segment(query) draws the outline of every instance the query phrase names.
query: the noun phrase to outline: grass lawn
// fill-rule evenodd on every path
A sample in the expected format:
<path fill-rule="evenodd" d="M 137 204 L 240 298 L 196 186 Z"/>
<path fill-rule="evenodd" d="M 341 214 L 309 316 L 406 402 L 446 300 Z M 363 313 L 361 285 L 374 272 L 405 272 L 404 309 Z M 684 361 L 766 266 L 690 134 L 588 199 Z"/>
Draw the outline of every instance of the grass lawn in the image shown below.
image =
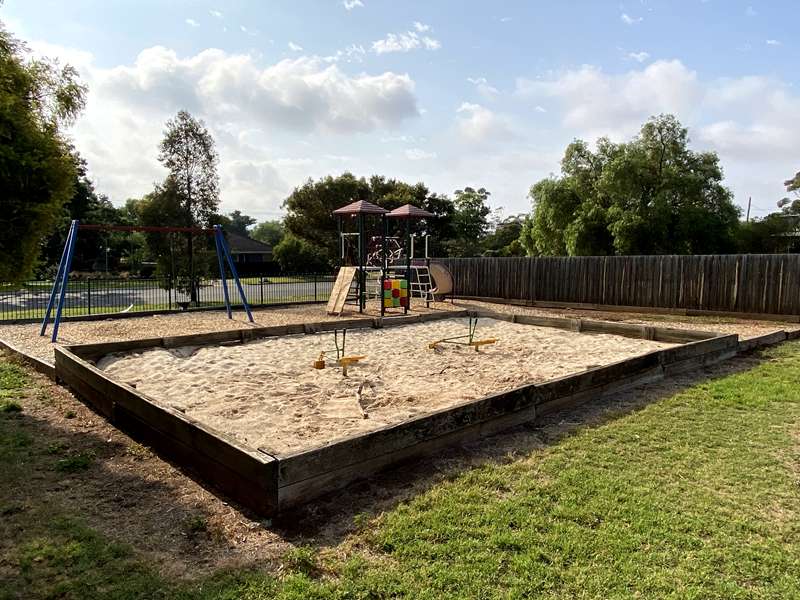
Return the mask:
<path fill-rule="evenodd" d="M 424 491 L 390 504 L 387 510 L 357 514 L 346 535 L 332 545 L 309 540 L 283 552 L 269 566 L 208 572 L 199 577 L 175 578 L 163 574 L 164 560 L 116 539 L 112 522 L 106 534 L 88 525 L 86 519 L 45 495 L 26 498 L 23 490 L 66 487 L 102 468 L 110 451 L 96 441 L 84 447 L 74 440 L 64 447 L 57 433 L 48 435 L 35 425 L 49 399 L 41 380 L 7 361 L 0 365 L 0 461 L 0 597 L 357 598 L 800 598 L 800 343 L 791 342 L 750 358 L 740 358 L 683 388 L 642 400 L 651 388 L 630 393 L 635 403 L 614 405 L 593 421 L 579 411 L 562 415 L 553 424 L 523 429 L 515 439 L 535 438 L 500 458 L 478 461 L 431 481 Z M 201 518 L 186 522 L 187 537 L 206 527 Z M 502 438 L 491 438 L 484 444 L 502 446 Z"/>

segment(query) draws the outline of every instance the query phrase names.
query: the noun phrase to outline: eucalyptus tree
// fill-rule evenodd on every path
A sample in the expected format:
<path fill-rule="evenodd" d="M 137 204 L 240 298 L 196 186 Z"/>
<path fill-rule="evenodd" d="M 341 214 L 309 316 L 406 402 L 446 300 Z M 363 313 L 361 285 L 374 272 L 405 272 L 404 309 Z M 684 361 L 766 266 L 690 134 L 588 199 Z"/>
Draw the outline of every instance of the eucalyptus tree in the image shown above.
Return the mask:
<path fill-rule="evenodd" d="M 219 204 L 219 193 L 218 156 L 213 138 L 201 120 L 195 119 L 188 111 L 180 110 L 175 117 L 167 122 L 164 137 L 160 144 L 159 160 L 169 171 L 170 186 L 174 189 L 176 201 L 179 203 L 185 227 L 207 227 L 211 225 L 210 220 L 217 212 Z M 189 278 L 194 279 L 194 235 L 187 233 L 187 247 Z M 197 302 L 197 290 L 191 286 L 191 302 Z"/>

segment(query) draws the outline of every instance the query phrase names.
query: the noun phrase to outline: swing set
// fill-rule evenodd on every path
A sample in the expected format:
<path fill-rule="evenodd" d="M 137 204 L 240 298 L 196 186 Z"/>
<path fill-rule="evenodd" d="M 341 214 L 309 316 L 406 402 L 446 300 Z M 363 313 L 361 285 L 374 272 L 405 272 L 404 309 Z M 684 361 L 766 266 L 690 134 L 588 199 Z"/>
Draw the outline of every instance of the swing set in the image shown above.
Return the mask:
<path fill-rule="evenodd" d="M 134 226 L 99 224 L 82 224 L 76 219 L 71 222 L 65 245 L 40 330 L 40 336 L 45 335 L 54 305 L 56 309 L 53 324 L 51 342 L 56 342 L 62 315 L 77 236 L 79 230 L 136 232 L 159 233 L 180 233 L 214 235 L 215 244 L 225 304 L 228 318 L 233 319 L 225 271 L 225 262 L 229 267 L 249 321 L 254 322 L 252 314 L 231 255 L 229 246 L 221 225 L 214 225 L 211 229 L 184 227 Z"/>

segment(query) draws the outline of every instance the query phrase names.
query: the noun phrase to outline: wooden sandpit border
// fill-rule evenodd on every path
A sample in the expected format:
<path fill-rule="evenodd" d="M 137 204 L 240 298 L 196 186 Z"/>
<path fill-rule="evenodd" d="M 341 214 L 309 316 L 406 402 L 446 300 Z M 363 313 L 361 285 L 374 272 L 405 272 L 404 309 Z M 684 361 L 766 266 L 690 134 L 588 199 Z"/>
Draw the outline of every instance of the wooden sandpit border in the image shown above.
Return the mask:
<path fill-rule="evenodd" d="M 280 326 L 54 348 L 56 377 L 75 391 L 78 396 L 120 428 L 243 505 L 267 517 L 365 477 L 402 460 L 424 455 L 449 445 L 475 439 L 640 384 L 654 381 L 679 372 L 709 365 L 736 355 L 740 348 L 738 336 L 632 324 L 494 313 L 490 311 L 458 311 L 393 318 L 365 318 Z M 467 315 L 587 333 L 602 333 L 681 344 L 571 375 L 494 394 L 362 434 L 340 439 L 318 448 L 280 456 L 245 445 L 171 407 L 163 405 L 126 384 L 112 380 L 91 362 L 109 353 L 192 345 L 239 344 L 260 338 L 297 334 L 310 334 L 344 328 L 379 328 L 445 319 L 463 318 Z"/>

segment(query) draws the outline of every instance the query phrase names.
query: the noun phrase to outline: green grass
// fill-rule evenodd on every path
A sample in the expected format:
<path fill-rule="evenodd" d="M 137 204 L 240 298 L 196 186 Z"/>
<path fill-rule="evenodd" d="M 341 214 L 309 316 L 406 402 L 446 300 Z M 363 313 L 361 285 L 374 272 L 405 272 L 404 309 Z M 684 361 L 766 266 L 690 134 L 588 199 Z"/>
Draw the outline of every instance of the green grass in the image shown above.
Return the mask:
<path fill-rule="evenodd" d="M 95 457 L 93 452 L 78 452 L 57 460 L 54 466 L 55 470 L 64 473 L 75 473 L 87 470 L 91 465 Z M 48 452 L 51 452 L 52 446 L 48 447 Z"/>
<path fill-rule="evenodd" d="M 747 371 L 707 381 L 575 433 L 538 449 L 524 449 L 510 457 L 463 470 L 432 485 L 429 490 L 377 517 L 358 515 L 355 534 L 339 547 L 301 546 L 285 554 L 277 576 L 261 571 L 220 572 L 194 581 L 164 581 L 153 562 L 87 528 L 76 515 L 64 515 L 51 508 L 49 518 L 15 530 L 10 560 L 15 574 L 0 583 L 0 595 L 128 598 L 159 595 L 183 598 L 612 598 L 800 598 L 800 343 L 792 342 L 766 352 L 762 360 Z M 11 482 L 24 476 L 17 463 L 33 455 L 53 461 L 45 450 L 53 440 L 33 440 L 15 417 L 0 415 L 0 469 Z M 0 508 L 20 520 L 26 514 L 0 502 Z M 201 532 L 204 520 L 186 522 L 189 533 Z"/>

